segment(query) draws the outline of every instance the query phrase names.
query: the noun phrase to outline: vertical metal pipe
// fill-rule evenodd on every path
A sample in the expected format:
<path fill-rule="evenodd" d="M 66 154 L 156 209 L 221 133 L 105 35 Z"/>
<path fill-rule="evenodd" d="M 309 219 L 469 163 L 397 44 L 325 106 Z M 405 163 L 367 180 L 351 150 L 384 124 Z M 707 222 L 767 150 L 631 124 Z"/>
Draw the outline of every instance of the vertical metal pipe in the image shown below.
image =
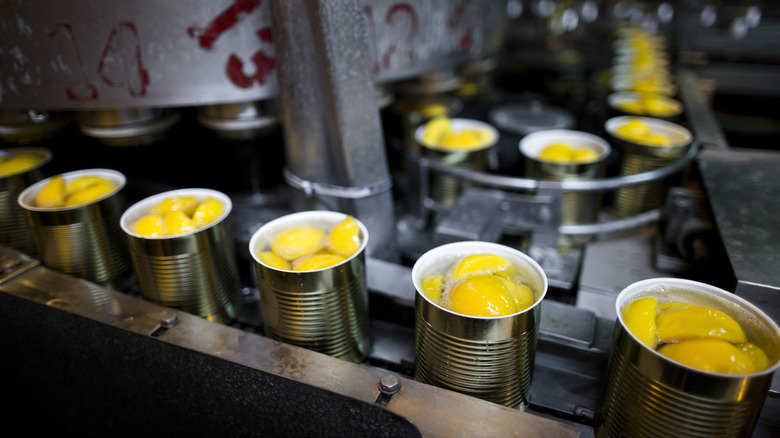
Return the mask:
<path fill-rule="evenodd" d="M 372 75 L 372 57 L 368 43 L 367 24 L 362 2 L 355 0 L 271 0 L 271 7 L 278 72 L 280 105 L 285 139 L 288 179 L 303 182 L 297 186 L 304 189 L 294 202 L 297 209 L 325 208 L 351 214 L 360 219 L 369 229 L 370 238 L 366 254 L 383 259 L 395 259 L 393 200 L 381 123 Z M 318 191 L 323 185 L 331 190 Z"/>

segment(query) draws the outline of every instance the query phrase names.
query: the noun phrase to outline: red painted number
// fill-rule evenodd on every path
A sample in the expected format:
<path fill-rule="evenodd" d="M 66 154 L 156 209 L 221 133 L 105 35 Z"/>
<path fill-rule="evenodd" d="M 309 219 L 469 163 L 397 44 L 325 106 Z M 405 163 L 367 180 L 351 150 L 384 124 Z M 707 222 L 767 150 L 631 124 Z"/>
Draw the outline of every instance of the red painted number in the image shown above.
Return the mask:
<path fill-rule="evenodd" d="M 131 96 L 140 97 L 144 96 L 149 82 L 148 72 L 143 66 L 137 30 L 133 23 L 124 22 L 112 30 L 98 65 L 98 73 L 103 81 L 111 87 L 126 87 Z"/>
<path fill-rule="evenodd" d="M 60 23 L 55 30 L 49 34 L 49 38 L 52 42 L 61 46 L 58 52 L 62 54 L 65 61 L 71 68 L 75 67 L 77 73 L 72 76 L 70 83 L 66 88 L 65 92 L 68 99 L 74 101 L 92 101 L 98 99 L 98 91 L 96 86 L 89 81 L 80 51 L 70 24 Z"/>
<path fill-rule="evenodd" d="M 193 26 L 189 27 L 187 32 L 190 37 L 197 39 L 199 47 L 207 51 L 211 50 L 219 37 L 235 26 L 245 17 L 261 5 L 261 0 L 235 0 L 232 4 L 218 15 L 203 29 Z M 245 63 L 236 53 L 231 53 L 226 63 L 226 75 L 231 82 L 241 88 L 250 88 L 256 81 L 259 85 L 263 85 L 276 66 L 275 58 L 268 56 L 261 48 L 251 58 L 254 68 L 254 74 L 248 76 L 244 71 Z M 257 32 L 257 36 L 262 42 L 273 43 L 271 27 L 264 27 Z"/>
<path fill-rule="evenodd" d="M 97 67 L 97 74 L 104 83 L 112 87 L 126 87 L 130 95 L 136 97 L 144 97 L 149 81 L 149 76 L 142 64 L 140 46 L 137 31 L 135 25 L 129 22 L 122 22 L 112 30 L 103 51 Z M 71 82 L 66 88 L 65 92 L 68 99 L 74 101 L 92 101 L 97 100 L 99 95 L 97 86 L 90 82 L 72 27 L 66 23 L 61 23 L 49 34 L 49 38 L 53 43 L 62 45 L 59 52 L 64 54 L 65 62 L 79 73 L 73 75 Z"/>
<path fill-rule="evenodd" d="M 369 6 L 363 8 L 367 18 L 371 53 L 373 60 L 373 67 L 374 73 L 379 73 L 383 69 L 389 69 L 398 58 L 408 66 L 416 65 L 417 58 L 414 48 L 413 40 L 417 35 L 419 28 L 419 19 L 414 7 L 407 3 L 403 2 L 395 4 L 389 8 L 384 17 L 384 23 L 397 27 L 408 26 L 402 41 L 391 41 L 381 53 L 377 43 L 376 26 L 373 9 Z"/>
<path fill-rule="evenodd" d="M 459 37 L 458 44 L 461 51 L 468 52 L 471 48 L 473 41 L 474 35 L 477 30 L 477 26 L 481 25 L 485 12 L 483 2 L 476 2 L 476 10 L 474 16 L 466 23 L 466 10 L 473 4 L 471 0 L 460 0 L 455 6 L 452 14 L 447 21 L 447 27 L 453 32 L 464 27 L 463 34 Z"/>
<path fill-rule="evenodd" d="M 205 29 L 201 29 L 196 26 L 191 26 L 187 30 L 189 36 L 197 39 L 200 47 L 206 50 L 211 50 L 215 42 L 222 34 L 236 25 L 242 18 L 255 10 L 261 4 L 261 0 L 234 0 L 234 3 L 222 12 L 213 20 L 209 23 Z"/>

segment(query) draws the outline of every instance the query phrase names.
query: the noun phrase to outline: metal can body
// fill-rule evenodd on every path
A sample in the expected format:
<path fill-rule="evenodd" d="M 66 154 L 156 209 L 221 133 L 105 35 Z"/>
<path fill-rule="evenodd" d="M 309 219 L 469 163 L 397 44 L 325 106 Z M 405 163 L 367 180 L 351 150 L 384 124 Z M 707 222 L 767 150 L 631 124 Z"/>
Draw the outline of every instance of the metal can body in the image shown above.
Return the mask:
<path fill-rule="evenodd" d="M 307 211 L 286 215 L 265 224 L 257 230 L 250 240 L 249 249 L 255 264 L 265 334 L 273 339 L 353 362 L 362 362 L 371 350 L 368 310 L 368 293 L 366 276 L 365 249 L 368 242 L 368 232 L 364 224 L 356 220 L 360 231 L 360 247 L 357 252 L 339 264 L 312 271 L 295 271 L 278 269 L 267 265 L 260 261 L 260 252 L 267 248 L 279 232 L 297 226 L 314 226 L 328 231 L 349 216 L 343 213 L 328 211 Z"/>
<path fill-rule="evenodd" d="M 606 386 L 596 425 L 597 437 L 645 436 L 650 437 L 694 437 L 713 436 L 746 437 L 751 436 L 768 392 L 774 372 L 780 367 L 780 328 L 763 312 L 745 300 L 729 292 L 698 282 L 672 278 L 642 280 L 629 286 L 621 292 L 616 301 L 617 319 L 606 379 Z M 751 374 L 721 374 L 698 370 L 669 359 L 642 343 L 628 331 L 622 317 L 622 308 L 631 301 L 650 295 L 664 301 L 682 301 L 714 308 L 730 315 L 743 327 L 750 341 L 764 349 L 771 363 L 768 368 Z"/>
<path fill-rule="evenodd" d="M 521 152 L 525 158 L 525 175 L 531 178 L 552 181 L 573 181 L 594 179 L 603 177 L 605 170 L 604 162 L 611 152 L 611 148 L 608 142 L 597 136 L 589 133 L 579 131 L 562 129 L 539 131 L 529 134 L 520 141 L 519 146 Z M 602 192 L 567 192 L 563 194 L 561 217 L 561 224 L 579 224 L 596 223 L 601 208 Z M 572 162 L 552 162 L 539 159 L 539 155 L 545 147 L 556 143 L 561 143 L 569 145 L 574 148 L 587 148 L 595 152 L 599 155 L 592 161 L 580 163 Z"/>
<path fill-rule="evenodd" d="M 451 119 L 450 121 L 453 131 L 457 132 L 467 129 L 477 129 L 487 132 L 492 140 L 488 143 L 477 148 L 460 150 L 450 150 L 440 148 L 434 145 L 427 144 L 422 140 L 427 127 L 423 124 L 415 132 L 415 139 L 421 151 L 421 155 L 449 166 L 483 172 L 489 169 L 491 154 L 495 153 L 494 148 L 499 140 L 499 132 L 491 125 L 477 120 L 465 119 Z M 452 175 L 448 175 L 437 172 L 431 172 L 429 184 L 431 199 L 446 207 L 451 206 L 460 194 L 462 190 L 471 183 Z"/>
<path fill-rule="evenodd" d="M 622 160 L 620 170 L 620 176 L 632 175 L 650 171 L 669 165 L 687 153 L 692 144 L 692 135 L 690 131 L 679 125 L 664 120 L 647 117 L 620 116 L 608 120 L 605 124 L 606 130 L 610 135 L 614 146 L 622 152 Z M 654 181 L 621 188 L 615 191 L 611 205 L 610 210 L 616 217 L 630 217 L 640 213 L 658 208 L 663 205 L 667 191 L 674 182 L 671 177 L 664 180 Z M 639 119 L 648 124 L 651 128 L 669 136 L 671 140 L 671 144 L 667 146 L 649 146 L 625 140 L 615 135 L 615 129 L 631 119 Z"/>
<path fill-rule="evenodd" d="M 23 208 L 18 205 L 18 197 L 25 188 L 45 178 L 42 168 L 53 158 L 51 152 L 44 148 L 28 148 L 14 148 L 0 151 L 0 157 L 7 159 L 17 155 L 30 154 L 40 157 L 41 161 L 22 172 L 4 176 L 0 176 L 0 243 L 30 256 L 37 256 L 37 251 L 32 233 Z"/>
<path fill-rule="evenodd" d="M 173 190 L 157 194 L 138 202 L 126 210 L 121 219 L 121 224 L 126 236 L 133 268 L 144 298 L 153 302 L 190 313 L 218 323 L 231 323 L 235 318 L 241 287 L 232 237 L 227 219 L 232 209 L 232 203 L 229 197 L 218 191 L 197 188 Z M 201 200 L 211 196 L 221 202 L 224 208 L 221 216 L 207 226 L 179 235 L 160 237 L 145 237 L 133 232 L 133 224 L 151 208 L 166 199 L 175 196 L 193 196 Z"/>
<path fill-rule="evenodd" d="M 18 202 L 24 209 L 33 234 L 40 260 L 46 266 L 109 288 L 120 290 L 126 286 L 131 273 L 126 240 L 119 225 L 119 218 L 124 205 L 123 189 L 127 180 L 122 173 L 109 169 L 86 169 L 61 174 L 67 183 L 81 177 L 90 176 L 99 176 L 113 181 L 117 186 L 109 195 L 93 202 L 70 207 L 50 208 L 40 208 L 35 206 L 35 196 L 51 179 L 43 180 L 27 188 L 19 195 Z"/>
<path fill-rule="evenodd" d="M 412 274 L 416 290 L 415 307 L 415 380 L 448 389 L 510 407 L 526 410 L 530 402 L 530 391 L 541 311 L 541 302 L 547 291 L 547 278 L 540 266 L 529 257 L 517 250 L 496 243 L 467 241 L 443 245 L 426 252 L 414 265 Z M 507 316 L 489 317 L 477 317 L 460 314 L 435 304 L 422 290 L 422 282 L 428 275 L 464 256 L 483 253 L 501 256 L 520 267 L 526 280 L 534 292 L 534 304 L 525 310 Z"/>

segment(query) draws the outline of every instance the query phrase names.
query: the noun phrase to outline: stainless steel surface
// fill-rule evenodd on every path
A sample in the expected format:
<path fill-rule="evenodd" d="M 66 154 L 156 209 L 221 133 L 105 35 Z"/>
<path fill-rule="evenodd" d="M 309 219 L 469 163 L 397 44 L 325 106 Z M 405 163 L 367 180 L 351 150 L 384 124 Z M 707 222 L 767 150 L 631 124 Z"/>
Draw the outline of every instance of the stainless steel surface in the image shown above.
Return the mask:
<path fill-rule="evenodd" d="M 771 150 L 733 149 L 724 150 L 709 149 L 702 151 L 699 164 L 704 186 L 707 192 L 715 223 L 721 236 L 737 281 L 733 288 L 735 293 L 761 307 L 776 321 L 780 321 L 780 281 L 777 276 L 777 268 L 780 264 L 780 255 L 777 251 L 780 246 L 780 231 L 775 220 L 778 207 L 777 194 L 780 189 L 780 153 Z"/>
<path fill-rule="evenodd" d="M 271 17 L 271 1 L 254 0 L 138 1 L 132 3 L 72 0 L 31 3 L 3 0 L 0 5 L 7 12 L 0 20 L 0 108 L 79 109 L 178 106 L 192 106 L 263 100 L 278 95 L 279 52 L 276 47 L 283 32 Z M 367 49 L 361 56 L 373 79 L 391 81 L 416 75 L 441 66 L 454 66 L 466 60 L 482 58 L 498 52 L 506 31 L 506 0 L 454 4 L 444 1 L 412 1 L 371 0 L 356 2 L 350 18 L 365 31 L 353 36 Z M 289 10 L 293 20 L 306 20 L 304 7 Z M 343 2 L 332 7 L 346 13 Z"/>
<path fill-rule="evenodd" d="M 657 228 L 651 224 L 634 230 L 628 235 L 620 235 L 596 240 L 589 243 L 584 250 L 581 268 L 576 290 L 576 306 L 594 313 L 597 317 L 612 321 L 616 321 L 615 302 L 618 294 L 626 287 L 635 282 L 649 278 L 669 276 L 668 272 L 658 269 L 655 264 L 652 254 L 646 248 L 651 247 Z"/>
<path fill-rule="evenodd" d="M 268 2 L 248 1 L 159 2 L 146 0 L 132 3 L 96 1 L 56 1 L 36 4 L 4 0 L 3 41 L 0 56 L 2 68 L 2 89 L 7 90 L 0 98 L 0 107 L 52 109 L 50 108 L 79 109 L 179 106 L 259 100 L 272 96 L 276 91 L 274 51 Z"/>
<path fill-rule="evenodd" d="M 694 143 L 683 155 L 660 167 L 631 175 L 616 176 L 582 181 L 549 181 L 483 172 L 452 166 L 424 157 L 417 157 L 420 174 L 418 181 L 423 182 L 415 195 L 419 203 L 416 211 L 419 217 L 429 210 L 437 212 L 444 222 L 436 227 L 433 241 L 447 241 L 476 235 L 498 237 L 503 231 L 512 234 L 531 233 L 530 251 L 533 257 L 540 261 L 553 282 L 561 279 L 563 285 L 570 285 L 574 282 L 571 268 L 579 263 L 569 263 L 573 258 L 560 254 L 557 247 L 559 234 L 566 233 L 572 236 L 592 236 L 634 229 L 656 222 L 660 217 L 658 210 L 650 210 L 625 218 L 610 218 L 587 224 L 560 224 L 564 192 L 597 192 L 626 189 L 675 177 L 694 161 L 699 148 Z M 490 189 L 466 189 L 465 193 L 448 209 L 432 201 L 427 183 L 430 172 L 439 172 L 484 186 Z M 496 212 L 502 217 L 503 229 L 501 233 L 488 224 L 493 216 L 469 214 L 470 208 L 475 206 Z M 530 191 L 534 195 L 519 195 L 513 191 Z M 454 228 L 451 224 L 466 224 L 467 228 Z"/>
<path fill-rule="evenodd" d="M 710 148 L 725 149 L 729 147 L 726 137 L 711 108 L 715 84 L 706 81 L 701 78 L 691 69 L 681 69 L 677 73 L 677 79 L 680 84 L 681 99 L 685 104 L 685 111 L 692 131 L 696 133 L 694 140 L 703 146 Z"/>
<path fill-rule="evenodd" d="M 39 266 L 0 286 L 1 312 L 7 328 L 0 336 L 3 345 L 15 347 L 15 361 L 4 369 L 19 378 L 6 388 L 6 394 L 18 396 L 57 381 L 58 392 L 37 402 L 34 409 L 22 400 L 8 412 L 25 419 L 32 415 L 47 415 L 47 422 L 32 422 L 27 429 L 32 433 L 66 429 L 87 430 L 82 415 L 90 411 L 89 430 L 113 434 L 140 433 L 150 427 L 159 433 L 228 433 L 241 436 L 271 435 L 364 436 L 504 436 L 523 433 L 543 437 L 580 437 L 577 428 L 543 416 L 511 409 L 398 376 L 399 390 L 382 403 L 380 385 L 388 372 L 370 366 L 354 364 L 220 324 L 216 324 L 183 312 L 175 312 L 179 323 L 170 328 L 162 327 L 170 309 L 70 277 Z M 37 331 L 23 334 L 29 317 L 42 323 Z M 59 366 L 35 378 L 55 357 Z M 80 347 L 66 347 L 71 336 L 80 336 Z M 199 408 L 206 398 L 209 409 Z"/>
<path fill-rule="evenodd" d="M 0 248 L 0 284 L 6 283 L 23 274 L 29 270 L 38 267 L 40 264 L 39 260 L 4 245 L 3 244 Z"/>

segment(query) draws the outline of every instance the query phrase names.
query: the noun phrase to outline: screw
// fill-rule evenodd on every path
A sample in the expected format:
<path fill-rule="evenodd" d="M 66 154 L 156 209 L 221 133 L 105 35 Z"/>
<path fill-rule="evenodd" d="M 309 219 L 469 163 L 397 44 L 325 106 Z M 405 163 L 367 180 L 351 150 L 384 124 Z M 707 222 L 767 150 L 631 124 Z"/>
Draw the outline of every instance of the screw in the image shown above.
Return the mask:
<path fill-rule="evenodd" d="M 397 376 L 390 374 L 384 374 L 380 379 L 379 384 L 379 388 L 382 393 L 386 395 L 392 395 L 398 392 L 400 388 L 401 383 Z"/>
<path fill-rule="evenodd" d="M 176 313 L 169 311 L 163 311 L 161 314 L 161 327 L 168 329 L 173 327 L 178 324 L 178 319 Z"/>

